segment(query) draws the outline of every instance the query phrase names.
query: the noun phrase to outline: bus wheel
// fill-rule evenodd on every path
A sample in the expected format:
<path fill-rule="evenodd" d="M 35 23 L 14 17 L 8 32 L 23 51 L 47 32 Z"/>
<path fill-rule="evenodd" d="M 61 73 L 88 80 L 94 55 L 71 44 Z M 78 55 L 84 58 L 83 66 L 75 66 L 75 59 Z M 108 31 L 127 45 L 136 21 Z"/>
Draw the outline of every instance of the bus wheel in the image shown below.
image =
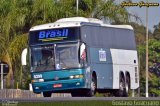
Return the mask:
<path fill-rule="evenodd" d="M 120 77 L 119 88 L 116 93 L 116 96 L 119 97 L 124 97 L 126 92 L 125 81 L 126 80 L 122 77 Z"/>
<path fill-rule="evenodd" d="M 126 88 L 125 89 L 124 96 L 127 97 L 129 96 L 130 88 L 130 79 L 128 75 L 126 78 L 125 86 Z"/>
<path fill-rule="evenodd" d="M 51 97 L 52 93 L 50 92 L 43 92 L 43 97 Z"/>
<path fill-rule="evenodd" d="M 88 90 L 90 91 L 87 91 L 86 95 L 87 97 L 91 97 L 95 95 L 96 91 L 97 84 L 96 79 L 93 75 L 91 85 L 91 89 Z"/>

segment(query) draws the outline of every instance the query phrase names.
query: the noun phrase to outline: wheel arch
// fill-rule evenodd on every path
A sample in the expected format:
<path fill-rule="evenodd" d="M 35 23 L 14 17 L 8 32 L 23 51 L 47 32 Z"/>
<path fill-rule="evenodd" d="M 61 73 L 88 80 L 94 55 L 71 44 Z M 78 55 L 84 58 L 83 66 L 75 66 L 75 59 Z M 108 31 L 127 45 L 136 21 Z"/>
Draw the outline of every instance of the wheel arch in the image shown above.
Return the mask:
<path fill-rule="evenodd" d="M 97 75 L 95 71 L 92 72 L 92 77 L 94 77 L 96 81 L 96 89 L 97 87 Z"/>
<path fill-rule="evenodd" d="M 119 74 L 119 81 L 121 77 L 125 79 L 125 75 L 123 71 L 120 71 Z"/>
<path fill-rule="evenodd" d="M 125 77 L 126 79 L 129 78 L 129 86 L 131 89 L 131 79 L 130 74 L 127 70 L 125 73 Z"/>

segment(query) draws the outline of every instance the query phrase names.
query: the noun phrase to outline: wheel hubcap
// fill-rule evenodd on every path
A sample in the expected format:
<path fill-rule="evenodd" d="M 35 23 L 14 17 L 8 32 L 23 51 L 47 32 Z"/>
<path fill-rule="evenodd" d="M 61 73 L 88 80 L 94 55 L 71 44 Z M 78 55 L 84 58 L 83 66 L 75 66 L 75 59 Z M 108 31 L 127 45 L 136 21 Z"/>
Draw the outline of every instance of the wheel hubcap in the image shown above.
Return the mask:
<path fill-rule="evenodd" d="M 126 87 L 125 88 L 125 84 L 122 80 L 119 85 L 120 86 L 120 90 L 124 90 Z"/>
<path fill-rule="evenodd" d="M 94 82 L 92 80 L 91 86 L 91 90 L 94 91 L 95 91 L 96 86 Z"/>
<path fill-rule="evenodd" d="M 126 85 L 126 92 L 128 93 L 129 90 L 128 83 Z"/>
<path fill-rule="evenodd" d="M 121 81 L 120 86 L 120 90 L 123 90 L 123 83 Z"/>

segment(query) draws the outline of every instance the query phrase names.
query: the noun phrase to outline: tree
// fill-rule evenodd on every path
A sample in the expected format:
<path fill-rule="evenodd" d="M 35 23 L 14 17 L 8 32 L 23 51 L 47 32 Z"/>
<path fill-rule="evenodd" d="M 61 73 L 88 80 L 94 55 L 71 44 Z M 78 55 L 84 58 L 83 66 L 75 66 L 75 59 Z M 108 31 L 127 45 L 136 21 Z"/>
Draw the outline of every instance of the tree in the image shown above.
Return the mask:
<path fill-rule="evenodd" d="M 150 89 L 149 90 L 150 94 L 152 94 L 154 96 L 160 96 L 160 91 L 158 90 L 160 90 L 159 86 L 160 88 L 160 68 L 159 70 L 160 66 L 159 67 L 160 59 L 159 61 L 160 57 L 160 42 L 158 40 L 154 39 L 150 39 L 149 44 L 149 64 L 151 75 L 150 73 L 149 81 L 149 85 Z"/>
<path fill-rule="evenodd" d="M 159 24 L 154 26 L 154 29 L 153 36 L 156 40 L 160 40 L 160 22 Z"/>
<path fill-rule="evenodd" d="M 160 44 L 159 40 L 155 39 L 155 35 L 150 32 L 149 33 L 149 92 L 150 96 L 160 96 L 159 88 L 160 84 L 159 81 L 160 81 L 159 77 L 160 73 L 160 65 L 159 67 L 160 59 L 159 61 L 160 55 Z M 134 27 L 135 31 L 136 39 L 138 50 L 140 66 L 140 81 L 141 95 L 145 96 L 145 74 L 144 74 L 146 70 L 145 69 L 146 54 L 145 51 L 146 53 L 145 40 L 145 33 L 146 35 L 145 29 L 146 29 L 143 25 L 139 25 L 135 23 L 129 23 Z M 156 26 L 155 31 L 156 29 L 156 33 L 158 33 L 157 28 Z"/>
<path fill-rule="evenodd" d="M 14 55 L 11 55 L 16 48 L 22 48 L 24 46 L 22 42 L 24 42 L 24 39 L 18 39 L 21 33 L 22 33 L 21 28 L 25 26 L 27 14 L 28 14 L 28 10 L 26 6 L 21 6 L 24 5 L 28 2 L 26 0 L 22 0 L 20 5 L 19 1 L 18 3 L 18 0 L 10 0 L 4 1 L 6 0 L 1 0 L 0 15 L 1 20 L 0 23 L 0 38 L 1 44 L 0 53 L 0 60 L 4 61 L 8 63 L 10 69 L 9 72 L 7 79 L 8 79 L 8 84 L 6 85 L 10 86 L 11 85 L 10 82 L 13 82 L 9 80 L 12 79 L 13 81 L 13 73 L 15 69 L 12 67 L 18 62 L 15 62 L 15 58 L 16 59 L 20 57 L 17 53 L 19 51 L 15 51 L 16 56 L 15 56 L 16 58 L 11 57 Z M 13 43 L 18 40 L 20 44 L 13 48 L 12 43 Z M 20 64 L 19 62 L 18 65 Z"/>

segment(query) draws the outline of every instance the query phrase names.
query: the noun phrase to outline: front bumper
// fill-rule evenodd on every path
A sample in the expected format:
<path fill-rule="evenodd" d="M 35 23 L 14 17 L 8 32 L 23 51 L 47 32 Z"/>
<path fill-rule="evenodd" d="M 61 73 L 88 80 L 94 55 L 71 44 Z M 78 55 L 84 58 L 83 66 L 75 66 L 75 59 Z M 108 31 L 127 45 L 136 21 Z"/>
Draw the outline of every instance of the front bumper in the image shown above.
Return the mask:
<path fill-rule="evenodd" d="M 60 92 L 65 91 L 63 92 L 70 90 L 77 89 L 86 88 L 85 84 L 85 80 L 82 78 L 78 78 L 80 79 L 76 79 L 62 80 L 55 81 L 43 82 L 38 82 L 32 83 L 33 91 L 34 93 L 49 92 Z M 54 87 L 55 84 L 59 84 L 63 86 L 58 87 Z"/>

